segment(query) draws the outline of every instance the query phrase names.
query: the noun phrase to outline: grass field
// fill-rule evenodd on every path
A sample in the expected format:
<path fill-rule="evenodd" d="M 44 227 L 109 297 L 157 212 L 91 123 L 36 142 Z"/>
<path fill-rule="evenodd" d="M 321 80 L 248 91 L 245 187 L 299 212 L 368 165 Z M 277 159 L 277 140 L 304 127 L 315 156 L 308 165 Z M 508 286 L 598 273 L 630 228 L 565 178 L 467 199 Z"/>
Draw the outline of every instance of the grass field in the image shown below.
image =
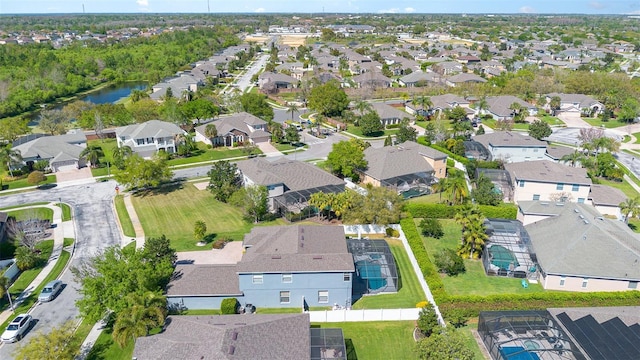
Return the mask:
<path fill-rule="evenodd" d="M 484 268 L 480 260 L 464 260 L 466 272 L 457 276 L 448 276 L 442 275 L 446 292 L 451 295 L 482 295 L 539 292 L 544 291 L 539 284 L 532 284 L 525 290 L 521 285 L 521 279 L 493 276 L 487 276 L 484 271 Z M 432 261 L 439 250 L 447 248 L 451 248 L 455 249 L 459 244 L 461 236 L 461 226 L 451 219 L 440 219 L 445 235 L 440 239 L 423 237 L 423 242 L 428 253 Z M 420 223 L 420 219 L 416 219 L 416 225 Z"/>
<path fill-rule="evenodd" d="M 235 157 L 247 156 L 247 153 L 240 148 L 229 149 L 225 147 L 221 147 L 209 149 L 207 147 L 204 143 L 198 142 L 197 145 L 198 149 L 193 156 L 185 158 L 178 158 L 169 160 L 168 163 L 170 166 L 187 164 L 199 162 L 217 160 Z M 257 149 L 253 152 L 256 154 L 260 154 L 261 150 Z"/>
<path fill-rule="evenodd" d="M 64 203 L 57 203 L 56 206 L 59 206 L 62 210 L 62 221 L 70 221 L 72 218 L 72 214 L 70 206 Z"/>
<path fill-rule="evenodd" d="M 361 128 L 353 125 L 349 125 L 348 127 L 345 131 L 349 133 L 360 137 L 369 138 L 376 138 L 385 137 L 388 135 L 395 135 L 398 131 L 398 129 L 392 129 L 380 131 L 373 134 L 367 135 L 365 136 L 362 132 Z"/>
<path fill-rule="evenodd" d="M 134 347 L 134 341 L 129 340 L 124 348 L 121 348 L 113 341 L 111 328 L 105 328 L 99 336 L 86 359 L 89 360 L 131 360 L 132 358 Z"/>
<path fill-rule="evenodd" d="M 1 190 L 13 189 L 17 189 L 22 188 L 34 186 L 34 185 L 28 183 L 26 177 L 24 178 L 11 181 L 3 181 Z M 46 180 L 38 185 L 41 186 L 47 184 L 52 184 L 56 182 L 56 175 L 47 175 Z"/>
<path fill-rule="evenodd" d="M 564 125 L 564 122 L 559 119 L 556 117 L 548 115 L 542 115 L 544 116 L 540 116 L 539 119 L 545 122 L 551 126 L 559 126 Z"/>
<path fill-rule="evenodd" d="M 130 217 L 124 203 L 124 199 L 123 195 L 117 195 L 114 200 L 116 212 L 124 235 L 128 237 L 136 237 L 135 231 Z"/>
<path fill-rule="evenodd" d="M 205 221 L 208 234 L 215 234 L 216 238 L 225 237 L 240 241 L 248 231 L 254 226 L 244 221 L 240 210 L 232 206 L 215 200 L 210 192 L 196 189 L 191 183 L 178 186 L 162 188 L 153 194 L 133 196 L 132 200 L 145 233 L 145 237 L 157 237 L 164 234 L 170 239 L 173 247 L 178 251 L 202 250 L 208 247 L 197 247 L 193 235 L 194 223 L 198 220 Z M 272 222 L 261 223 L 260 226 L 269 225 L 284 224 L 283 219 Z"/>
<path fill-rule="evenodd" d="M 599 118 L 580 118 L 583 120 L 588 123 L 592 126 L 601 127 L 604 125 L 605 128 L 609 129 L 621 127 L 627 125 L 628 125 L 628 123 L 619 121 L 614 119 L 604 122 Z"/>
<path fill-rule="evenodd" d="M 312 326 L 324 328 L 342 328 L 347 348 L 347 358 L 350 360 L 354 359 L 361 360 L 394 359 L 416 359 L 416 354 L 414 353 L 415 343 L 412 336 L 414 325 L 414 321 L 387 321 L 383 322 L 355 322 L 333 323 L 314 323 Z"/>
<path fill-rule="evenodd" d="M 397 294 L 382 294 L 362 297 L 353 304 L 353 309 L 408 308 L 412 308 L 419 302 L 425 300 L 425 296 L 419 283 L 415 273 L 412 268 L 407 254 L 400 240 L 387 240 L 395 259 L 398 269 L 400 288 Z"/>
<path fill-rule="evenodd" d="M 627 196 L 631 198 L 638 197 L 640 195 L 632 186 L 629 182 L 625 181 L 615 181 L 599 178 L 598 181 L 600 184 L 609 186 L 620 190 Z"/>
<path fill-rule="evenodd" d="M 34 207 L 34 208 L 19 210 L 8 211 L 7 214 L 16 218 L 16 220 L 20 221 L 35 217 L 39 219 L 53 221 L 53 210 L 48 208 L 42 207 Z"/>

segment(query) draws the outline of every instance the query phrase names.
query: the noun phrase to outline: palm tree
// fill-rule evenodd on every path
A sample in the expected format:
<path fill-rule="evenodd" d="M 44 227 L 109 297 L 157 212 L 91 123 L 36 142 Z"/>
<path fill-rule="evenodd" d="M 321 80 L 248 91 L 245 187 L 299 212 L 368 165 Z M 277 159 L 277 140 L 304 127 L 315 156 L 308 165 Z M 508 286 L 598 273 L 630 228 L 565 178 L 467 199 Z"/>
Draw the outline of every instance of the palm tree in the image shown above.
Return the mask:
<path fill-rule="evenodd" d="M 628 198 L 623 202 L 619 204 L 621 212 L 624 216 L 625 223 L 628 223 L 628 219 L 630 214 L 633 216 L 637 216 L 640 212 L 640 196 L 635 198 Z"/>
<path fill-rule="evenodd" d="M 369 112 L 373 110 L 372 104 L 363 99 L 361 99 L 357 101 L 356 102 L 354 106 L 355 109 L 358 110 L 360 116 L 364 115 L 366 113 L 364 112 Z"/>
<path fill-rule="evenodd" d="M 560 160 L 564 162 L 568 162 L 570 163 L 572 167 L 576 167 L 577 163 L 581 162 L 584 158 L 584 155 L 576 149 L 574 152 L 563 156 Z"/>
<path fill-rule="evenodd" d="M 4 276 L 0 276 L 0 298 L 4 297 L 6 295 L 10 305 L 10 309 L 13 309 L 13 306 L 11 297 L 10 293 L 8 289 L 10 284 L 9 283 L 9 279 Z"/>
<path fill-rule="evenodd" d="M 293 122 L 294 118 L 294 114 L 299 110 L 296 104 L 292 102 L 289 102 L 287 105 L 287 113 L 290 113 L 291 115 L 291 119 Z"/>
<path fill-rule="evenodd" d="M 143 294 L 132 293 L 128 295 L 129 306 L 117 315 L 112 334 L 113 338 L 121 348 L 125 346 L 128 340 L 143 336 L 147 336 L 152 328 L 161 326 L 164 322 L 167 314 L 165 297 L 155 292 L 147 292 Z"/>
<path fill-rule="evenodd" d="M 463 171 L 452 171 L 449 175 L 447 190 L 450 199 L 456 204 L 461 204 L 468 198 L 469 194 L 469 189 L 467 185 L 466 179 Z"/>
<path fill-rule="evenodd" d="M 3 167 L 6 166 L 10 173 L 11 177 L 13 177 L 12 171 L 12 167 L 17 166 L 22 164 L 22 158 L 21 154 L 19 150 L 12 149 L 9 145 L 5 146 L 0 146 L 0 161 Z"/>
<path fill-rule="evenodd" d="M 484 224 L 484 217 L 480 212 L 477 207 L 469 207 L 460 212 L 455 215 L 455 220 L 462 225 L 462 233 L 461 244 L 458 249 L 458 254 L 464 257 L 473 258 L 480 258 L 485 243 L 488 238 Z"/>
<path fill-rule="evenodd" d="M 80 153 L 80 157 L 84 159 L 89 162 L 91 167 L 96 168 L 99 163 L 99 159 L 104 156 L 104 152 L 100 146 L 91 145 L 86 148 Z"/>
<path fill-rule="evenodd" d="M 213 124 L 209 123 L 211 124 L 207 124 L 205 128 L 205 136 L 209 139 L 213 139 L 217 137 L 218 135 L 217 127 Z"/>
<path fill-rule="evenodd" d="M 510 110 L 512 110 L 513 116 L 513 120 L 515 121 L 521 118 L 520 117 L 520 116 L 523 109 L 522 105 L 516 102 L 513 102 L 509 107 Z"/>
<path fill-rule="evenodd" d="M 482 98 L 478 101 L 477 106 L 477 111 L 476 116 L 478 116 L 482 115 L 482 111 L 488 108 L 488 103 L 486 97 L 487 96 L 482 96 Z"/>
<path fill-rule="evenodd" d="M 432 190 L 440 194 L 440 203 L 442 200 L 442 194 L 447 191 L 449 186 L 448 182 L 448 178 L 444 177 L 439 179 L 438 182 L 432 185 Z"/>
<path fill-rule="evenodd" d="M 431 101 L 430 97 L 426 96 L 419 96 L 416 100 L 415 105 L 419 105 L 423 110 L 426 115 L 433 105 L 432 101 Z"/>
<path fill-rule="evenodd" d="M 127 146 L 120 146 L 122 147 L 115 148 L 113 151 L 112 156 L 113 162 L 116 167 L 120 169 L 124 169 L 124 164 L 125 160 L 133 154 L 131 147 Z"/>
<path fill-rule="evenodd" d="M 560 109 L 561 105 L 561 98 L 558 96 L 555 96 L 551 97 L 549 102 L 549 106 L 552 111 L 552 115 L 555 115 L 555 112 Z"/>

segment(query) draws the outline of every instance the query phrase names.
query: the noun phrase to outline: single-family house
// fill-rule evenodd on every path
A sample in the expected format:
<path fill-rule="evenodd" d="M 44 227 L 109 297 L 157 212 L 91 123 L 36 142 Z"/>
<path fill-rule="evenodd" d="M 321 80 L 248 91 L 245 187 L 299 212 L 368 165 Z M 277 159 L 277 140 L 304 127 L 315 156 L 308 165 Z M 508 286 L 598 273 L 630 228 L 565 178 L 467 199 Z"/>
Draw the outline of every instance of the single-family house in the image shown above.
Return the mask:
<path fill-rule="evenodd" d="M 401 86 L 410 87 L 424 87 L 430 84 L 436 84 L 440 82 L 440 77 L 437 73 L 433 72 L 423 72 L 422 70 L 418 70 L 406 75 L 401 77 L 398 81 Z"/>
<path fill-rule="evenodd" d="M 546 160 L 535 161 L 507 163 L 504 165 L 510 176 L 511 185 L 515 203 L 525 200 L 558 201 L 585 203 L 588 199 L 592 183 L 591 179 L 587 175 L 587 169 L 567 166 Z"/>
<path fill-rule="evenodd" d="M 514 116 L 514 110 L 512 110 L 512 104 L 517 103 L 527 115 L 537 115 L 537 108 L 533 105 L 517 97 L 510 95 L 504 95 L 502 96 L 486 97 L 487 108 L 483 110 L 483 113 L 489 114 L 496 120 L 511 120 Z"/>
<path fill-rule="evenodd" d="M 144 360 L 207 359 L 241 359 L 264 360 L 271 359 L 294 360 L 316 360 L 329 359 L 346 360 L 346 349 L 341 328 L 311 328 L 309 314 L 259 314 L 245 315 L 168 316 L 162 332 L 153 335 L 136 338 L 133 354 L 133 359 Z"/>
<path fill-rule="evenodd" d="M 268 72 L 264 72 L 258 76 L 258 85 L 260 89 L 264 91 L 268 91 L 282 89 L 287 89 L 294 88 L 298 81 L 298 80 L 288 75 L 281 73 Z"/>
<path fill-rule="evenodd" d="M 382 103 L 372 103 L 371 105 L 373 109 L 379 116 L 382 123 L 385 127 L 389 125 L 395 124 L 399 124 L 402 120 L 406 118 L 410 120 L 414 120 L 414 116 L 399 109 L 390 105 Z"/>
<path fill-rule="evenodd" d="M 606 185 L 596 184 L 592 184 L 588 200 L 601 214 L 613 217 L 616 219 L 623 219 L 625 214 L 622 214 L 619 204 L 623 203 L 628 198 L 621 190 Z"/>
<path fill-rule="evenodd" d="M 326 226 L 298 225 L 296 226 L 280 226 L 256 227 L 244 237 L 242 258 L 237 264 L 219 265 L 180 264 L 176 266 L 175 274 L 167 288 L 167 298 L 170 305 L 190 309 L 217 309 L 224 298 L 235 297 L 242 303 L 248 303 L 258 307 L 294 307 L 331 306 L 335 304 L 350 304 L 352 296 L 352 277 L 355 270 L 353 258 L 347 247 L 343 226 Z"/>
<path fill-rule="evenodd" d="M 392 80 L 381 73 L 376 71 L 369 71 L 353 77 L 352 80 L 358 88 L 387 88 L 391 86 Z"/>
<path fill-rule="evenodd" d="M 558 215 L 529 224 L 526 228 L 537 257 L 540 282 L 545 289 L 584 292 L 637 290 L 640 279 L 640 238 L 623 222 L 605 218 L 593 206 L 577 203 L 564 203 Z"/>
<path fill-rule="evenodd" d="M 200 125 L 195 128 L 195 141 L 201 142 L 215 146 L 222 146 L 233 147 L 246 142 L 253 144 L 265 143 L 270 141 L 271 135 L 267 130 L 267 123 L 263 120 L 251 114 L 244 112 L 240 112 L 227 117 L 223 117 L 207 124 Z M 208 138 L 206 128 L 210 125 L 216 126 L 217 136 L 212 138 Z"/>
<path fill-rule="evenodd" d="M 13 144 L 12 149 L 20 152 L 23 164 L 31 168 L 37 161 L 48 161 L 50 170 L 54 172 L 78 169 L 86 166 L 86 160 L 79 156 L 86 147 L 86 134 L 81 130 L 77 129 L 63 135 L 49 136 L 41 134 L 35 134 L 27 136 L 17 140 Z"/>
<path fill-rule="evenodd" d="M 446 86 L 455 87 L 462 84 L 475 83 L 483 83 L 487 82 L 487 80 L 479 76 L 472 73 L 461 73 L 449 77 L 445 79 Z"/>
<path fill-rule="evenodd" d="M 269 192 L 269 206 L 272 211 L 280 213 L 292 212 L 297 213 L 308 206 L 308 201 L 312 194 L 317 192 L 330 193 L 339 193 L 345 191 L 345 181 L 307 162 L 285 159 L 280 159 L 272 162 L 262 158 L 255 158 L 237 162 L 237 166 L 242 175 L 244 186 L 250 186 L 257 185 L 266 186 Z"/>
<path fill-rule="evenodd" d="M 547 159 L 545 158 L 547 143 L 536 139 L 528 135 L 507 131 L 494 131 L 496 132 L 473 136 L 472 140 L 482 145 L 490 156 L 490 160 L 501 160 L 505 162 L 517 162 L 541 160 Z"/>
<path fill-rule="evenodd" d="M 550 100 L 555 97 L 560 97 L 560 108 L 556 111 L 564 112 L 585 113 L 585 115 L 595 116 L 601 113 L 604 109 L 604 104 L 589 96 L 582 94 L 551 93 L 550 93 L 546 95 L 547 102 L 544 107 L 551 110 L 550 107 Z"/>
<path fill-rule="evenodd" d="M 181 98 L 189 94 L 197 92 L 199 86 L 203 84 L 203 80 L 198 78 L 190 73 L 182 73 L 177 76 L 170 78 L 153 86 L 152 89 L 152 93 L 149 95 L 151 99 L 158 101 L 162 100 L 167 94 L 167 89 L 171 87 L 171 93 L 174 98 Z"/>
<path fill-rule="evenodd" d="M 169 153 L 173 153 L 177 152 L 177 146 L 175 137 L 178 135 L 186 135 L 186 132 L 176 125 L 168 122 L 157 120 L 151 120 L 143 123 L 124 126 L 116 128 L 116 136 L 118 147 L 128 146 L 136 153 L 143 157 L 150 157 L 158 151 L 163 151 Z"/>
<path fill-rule="evenodd" d="M 439 151 L 412 141 L 408 141 L 397 145 L 379 148 L 369 147 L 364 152 L 368 164 L 367 169 L 359 169 L 363 183 L 388 187 L 400 191 L 406 191 L 414 188 L 425 187 L 430 185 L 439 179 L 446 177 L 446 165 L 447 155 Z"/>
<path fill-rule="evenodd" d="M 464 108 L 468 115 L 472 114 L 474 112 L 469 108 L 470 104 L 468 100 L 460 96 L 452 94 L 445 94 L 443 95 L 438 95 L 430 97 L 432 105 L 427 109 L 423 109 L 421 105 L 409 103 L 405 108 L 407 112 L 414 114 L 416 113 L 425 116 L 435 113 L 440 116 L 444 110 L 450 110 L 458 106 Z"/>

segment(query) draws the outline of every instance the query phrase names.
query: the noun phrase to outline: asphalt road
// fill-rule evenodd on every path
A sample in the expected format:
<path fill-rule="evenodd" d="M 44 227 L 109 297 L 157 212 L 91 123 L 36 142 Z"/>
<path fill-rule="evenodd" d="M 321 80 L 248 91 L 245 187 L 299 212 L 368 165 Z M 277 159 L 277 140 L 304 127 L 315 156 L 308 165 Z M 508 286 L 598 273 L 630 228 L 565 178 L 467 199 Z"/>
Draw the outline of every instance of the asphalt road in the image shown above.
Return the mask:
<path fill-rule="evenodd" d="M 71 261 L 71 266 L 78 265 L 108 246 L 120 245 L 121 240 L 116 221 L 112 204 L 112 199 L 115 194 L 115 181 L 104 182 L 34 191 L 20 194 L 10 195 L 0 197 L 0 207 L 28 204 L 33 202 L 50 201 L 56 202 L 60 200 L 72 206 L 76 225 L 76 249 Z M 68 268 L 63 274 L 61 278 L 66 286 L 56 299 L 51 302 L 39 304 L 33 309 L 32 314 L 36 322 L 26 336 L 27 341 L 36 332 L 41 331 L 45 333 L 69 320 L 76 321 L 79 313 L 74 303 L 80 296 L 77 290 L 78 286 Z M 11 353 L 18 344 L 5 344 L 0 347 L 0 359 L 13 359 Z"/>

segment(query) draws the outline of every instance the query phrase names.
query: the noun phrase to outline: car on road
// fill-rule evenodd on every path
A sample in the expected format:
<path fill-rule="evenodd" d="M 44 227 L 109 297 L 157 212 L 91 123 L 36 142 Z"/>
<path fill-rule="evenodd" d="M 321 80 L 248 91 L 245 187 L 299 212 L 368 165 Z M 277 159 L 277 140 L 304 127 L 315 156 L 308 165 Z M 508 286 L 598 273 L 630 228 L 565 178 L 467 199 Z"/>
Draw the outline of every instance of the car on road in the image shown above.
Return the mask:
<path fill-rule="evenodd" d="M 33 320 L 31 315 L 27 314 L 21 314 L 16 317 L 8 326 L 6 330 L 4 331 L 0 337 L 1 341 L 6 343 L 10 343 L 18 341 L 24 337 L 24 335 L 29 328 Z"/>
<path fill-rule="evenodd" d="M 62 291 L 63 285 L 62 281 L 58 280 L 53 280 L 46 284 L 37 299 L 41 302 L 47 302 L 52 300 Z"/>

